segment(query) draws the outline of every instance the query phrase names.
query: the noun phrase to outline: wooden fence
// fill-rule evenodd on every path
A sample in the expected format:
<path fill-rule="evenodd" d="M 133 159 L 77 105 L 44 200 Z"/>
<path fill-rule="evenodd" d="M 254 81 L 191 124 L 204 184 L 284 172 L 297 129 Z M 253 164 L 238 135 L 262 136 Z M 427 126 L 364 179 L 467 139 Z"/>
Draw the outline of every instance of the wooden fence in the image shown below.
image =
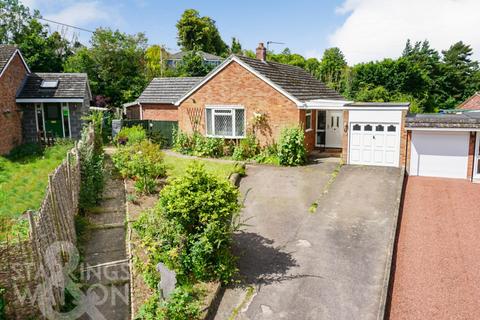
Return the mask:
<path fill-rule="evenodd" d="M 6 314 L 8 319 L 24 319 L 41 316 L 40 308 L 58 310 L 65 300 L 63 285 L 66 279 L 58 279 L 58 274 L 54 274 L 50 267 L 57 264 L 55 256 L 47 254 L 54 246 L 60 246 L 64 254 L 65 245 L 75 247 L 76 243 L 75 218 L 78 212 L 78 208 L 81 178 L 80 171 L 82 148 L 93 148 L 94 138 L 94 129 L 90 126 L 79 143 L 67 153 L 67 157 L 54 171 L 49 177 L 46 194 L 40 209 L 36 212 L 27 212 L 30 230 L 28 239 L 12 239 L 0 244 L 0 287 L 5 288 Z M 65 262 L 68 258 L 63 256 Z"/>

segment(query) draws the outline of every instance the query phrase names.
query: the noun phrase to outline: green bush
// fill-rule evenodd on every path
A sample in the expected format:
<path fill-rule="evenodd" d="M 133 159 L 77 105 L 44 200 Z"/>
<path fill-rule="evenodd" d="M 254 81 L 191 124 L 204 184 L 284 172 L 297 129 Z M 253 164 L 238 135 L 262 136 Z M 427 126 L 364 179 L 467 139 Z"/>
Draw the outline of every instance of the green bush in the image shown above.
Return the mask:
<path fill-rule="evenodd" d="M 147 139 L 147 134 L 143 127 L 140 125 L 134 125 L 136 126 L 128 127 L 123 127 L 116 136 L 114 141 L 118 144 L 123 145 L 127 144 L 130 145 L 138 143 Z"/>
<path fill-rule="evenodd" d="M 6 302 L 4 297 L 5 291 L 5 289 L 0 287 L 0 320 L 6 320 L 6 314 L 5 316 L 6 308 Z"/>
<path fill-rule="evenodd" d="M 157 178 L 162 177 L 166 175 L 166 169 L 163 160 L 163 155 L 160 146 L 148 140 L 144 140 L 135 144 L 134 144 L 119 148 L 112 157 L 113 162 L 123 177 L 132 178 L 136 180 L 135 187 L 138 192 L 145 193 L 151 193 L 155 190 Z"/>
<path fill-rule="evenodd" d="M 174 150 L 183 154 L 192 155 L 202 157 L 206 157 L 219 158 L 224 156 L 225 151 L 227 151 L 225 140 L 221 138 L 217 138 L 205 137 L 198 133 L 195 133 L 192 135 L 187 134 L 180 131 L 174 131 L 174 137 L 173 148 Z"/>
<path fill-rule="evenodd" d="M 235 148 L 233 154 L 233 158 L 236 160 L 244 160 L 253 159 L 260 151 L 260 146 L 255 136 L 251 134 L 249 134 L 245 138 L 240 140 L 240 142 Z"/>
<path fill-rule="evenodd" d="M 278 148 L 278 153 L 279 161 L 281 165 L 292 166 L 303 165 L 306 161 L 306 155 L 307 155 L 304 143 L 304 133 L 302 128 L 298 127 L 294 127 L 290 128 L 284 128 L 281 133 Z"/>
<path fill-rule="evenodd" d="M 280 163 L 279 157 L 278 154 L 278 146 L 275 144 L 265 146 L 255 158 L 256 161 L 260 163 L 270 164 L 279 165 Z"/>
<path fill-rule="evenodd" d="M 26 143 L 21 145 L 20 145 L 13 148 L 7 156 L 8 160 L 16 161 L 30 157 L 34 157 L 43 155 L 44 150 L 43 146 L 39 143 Z"/>
<path fill-rule="evenodd" d="M 195 281 L 209 281 L 218 279 L 224 282 L 230 282 L 236 271 L 235 262 L 230 250 L 234 228 L 231 220 L 238 214 L 240 207 L 238 200 L 238 190 L 226 180 L 220 180 L 206 172 L 202 164 L 195 162 L 188 167 L 184 176 L 173 180 L 161 191 L 159 201 L 153 212 L 147 213 L 150 217 L 141 217 L 134 226 L 147 247 L 154 263 L 163 262 L 170 268 L 176 271 L 180 283 L 187 283 Z"/>

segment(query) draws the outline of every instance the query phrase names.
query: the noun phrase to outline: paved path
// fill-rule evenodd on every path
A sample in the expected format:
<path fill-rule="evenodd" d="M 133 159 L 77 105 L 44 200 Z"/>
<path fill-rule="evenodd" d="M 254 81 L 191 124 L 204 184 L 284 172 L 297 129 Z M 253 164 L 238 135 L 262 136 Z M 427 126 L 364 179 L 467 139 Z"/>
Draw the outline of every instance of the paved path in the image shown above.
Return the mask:
<path fill-rule="evenodd" d="M 96 287 L 95 291 L 103 303 L 96 306 L 105 319 L 121 320 L 130 318 L 129 295 L 129 281 L 130 277 L 127 259 L 125 240 L 126 236 L 125 227 L 125 196 L 123 180 L 116 174 L 109 156 L 112 150 L 107 149 L 106 160 L 106 182 L 103 197 L 100 206 L 87 214 L 90 224 L 83 248 L 84 262 L 86 269 L 83 274 L 84 280 L 88 285 Z M 92 319 L 86 315 L 83 319 Z"/>
<path fill-rule="evenodd" d="M 344 166 L 332 183 L 331 178 L 337 163 L 322 163 L 317 165 L 295 168 L 249 166 L 247 172 L 248 176 L 241 180 L 240 190 L 245 197 L 245 207 L 242 213 L 247 225 L 236 237 L 236 252 L 239 256 L 239 266 L 243 281 L 241 286 L 227 288 L 219 305 L 216 319 L 344 319 L 377 319 L 383 315 L 383 299 L 385 295 L 385 277 L 387 272 L 389 246 L 393 243 L 393 229 L 398 208 L 403 177 L 400 170 L 392 168 Z M 312 204 L 318 201 L 317 211 L 311 214 Z M 321 196 L 327 188 L 327 193 Z"/>
<path fill-rule="evenodd" d="M 394 277 L 390 320 L 413 319 L 478 319 L 480 314 L 480 185 L 465 180 L 445 179 L 421 177 L 409 177 L 407 184 L 404 205 L 401 220 Z"/>

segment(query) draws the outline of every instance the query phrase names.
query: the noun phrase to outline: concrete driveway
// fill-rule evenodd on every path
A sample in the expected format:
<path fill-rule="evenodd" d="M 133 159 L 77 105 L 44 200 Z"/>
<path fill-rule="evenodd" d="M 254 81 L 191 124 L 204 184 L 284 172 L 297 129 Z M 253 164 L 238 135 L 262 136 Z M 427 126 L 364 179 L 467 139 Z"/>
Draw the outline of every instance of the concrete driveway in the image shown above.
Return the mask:
<path fill-rule="evenodd" d="M 246 226 L 236 236 L 236 252 L 239 256 L 239 264 L 242 281 L 240 285 L 226 289 L 217 309 L 216 319 L 377 319 L 383 315 L 383 298 L 386 293 L 385 282 L 389 261 L 388 252 L 394 236 L 393 229 L 397 215 L 403 177 L 399 169 L 392 168 L 343 166 L 335 179 L 336 163 L 322 163 L 298 168 L 284 168 L 261 166 L 250 166 L 247 171 L 248 176 L 242 179 L 240 189 L 245 198 L 245 207 L 242 213 Z M 319 205 L 315 212 L 311 212 L 315 201 Z"/>

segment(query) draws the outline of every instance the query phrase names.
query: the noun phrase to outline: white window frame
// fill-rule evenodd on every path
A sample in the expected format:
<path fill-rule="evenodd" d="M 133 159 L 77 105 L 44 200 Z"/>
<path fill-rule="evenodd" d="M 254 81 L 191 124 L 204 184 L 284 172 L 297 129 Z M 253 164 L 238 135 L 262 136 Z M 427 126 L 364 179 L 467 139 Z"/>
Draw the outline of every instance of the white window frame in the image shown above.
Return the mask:
<path fill-rule="evenodd" d="M 313 130 L 312 119 L 313 121 L 313 114 L 312 110 L 306 110 L 305 113 L 305 131 L 308 132 Z M 309 116 L 310 121 L 307 121 L 307 119 Z M 308 128 L 307 126 L 308 123 Z"/>
<path fill-rule="evenodd" d="M 240 105 L 207 105 L 205 108 L 205 135 L 208 137 L 218 138 L 237 139 L 245 138 L 247 124 L 246 123 L 246 112 L 244 107 Z M 235 134 L 230 136 L 220 135 L 215 135 L 215 110 L 244 110 L 244 126 L 243 135 L 237 135 Z M 213 134 L 208 134 L 207 130 L 208 116 L 207 110 L 211 110 L 212 122 L 212 128 Z M 232 132 L 236 134 L 236 125 L 235 120 L 236 122 L 235 112 L 232 112 Z"/>

